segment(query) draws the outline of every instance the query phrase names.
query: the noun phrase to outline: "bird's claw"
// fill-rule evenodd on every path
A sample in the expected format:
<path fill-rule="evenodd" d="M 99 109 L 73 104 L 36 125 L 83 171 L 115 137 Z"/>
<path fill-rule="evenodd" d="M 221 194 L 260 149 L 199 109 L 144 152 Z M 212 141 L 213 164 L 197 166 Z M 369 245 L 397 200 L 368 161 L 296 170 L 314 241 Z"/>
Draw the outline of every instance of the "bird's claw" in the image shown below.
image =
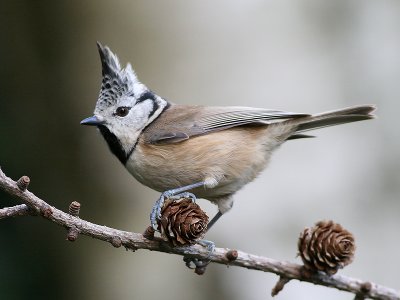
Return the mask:
<path fill-rule="evenodd" d="M 158 231 L 158 222 L 161 218 L 161 211 L 163 206 L 166 199 L 178 200 L 183 198 L 187 198 L 191 199 L 192 203 L 196 201 L 196 196 L 193 194 L 188 192 L 184 192 L 174 195 L 173 190 L 169 191 L 167 191 L 163 192 L 153 206 L 152 210 L 150 214 L 150 220 L 152 228 L 156 231 Z"/>
<path fill-rule="evenodd" d="M 183 198 L 191 199 L 191 200 L 194 204 L 196 200 L 197 199 L 195 195 L 192 193 L 186 192 L 182 192 L 184 193 L 181 193 L 177 195 L 173 195 L 168 197 L 170 199 L 175 200 L 179 200 Z"/>
<path fill-rule="evenodd" d="M 206 258 L 207 259 L 202 259 L 190 257 L 187 256 L 183 258 L 184 261 L 186 266 L 190 269 L 205 268 L 210 262 L 210 258 L 215 248 L 215 243 L 211 241 L 205 240 L 200 240 L 196 242 L 208 250 L 208 254 Z"/>
<path fill-rule="evenodd" d="M 163 193 L 153 206 L 152 210 L 150 214 L 150 220 L 152 228 L 156 231 L 158 231 L 158 220 L 160 219 L 161 215 L 161 210 L 164 204 L 165 200 L 165 198 L 164 193 Z"/>
<path fill-rule="evenodd" d="M 215 249 L 215 243 L 211 241 L 207 240 L 200 240 L 196 242 L 198 243 L 198 244 L 204 247 L 208 250 L 208 254 L 206 259 L 209 260 L 211 256 Z"/>

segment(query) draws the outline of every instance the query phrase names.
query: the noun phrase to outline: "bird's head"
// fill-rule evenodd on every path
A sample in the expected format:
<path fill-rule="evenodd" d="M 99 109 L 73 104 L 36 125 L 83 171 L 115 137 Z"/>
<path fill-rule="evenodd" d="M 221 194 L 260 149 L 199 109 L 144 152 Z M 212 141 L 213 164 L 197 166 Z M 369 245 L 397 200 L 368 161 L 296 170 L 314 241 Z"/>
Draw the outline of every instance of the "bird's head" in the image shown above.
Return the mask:
<path fill-rule="evenodd" d="M 129 62 L 125 68 L 121 68 L 118 57 L 106 46 L 97 43 L 102 65 L 102 82 L 99 96 L 94 111 L 94 115 L 81 121 L 81 125 L 86 125 L 97 126 L 109 145 L 112 151 L 123 163 L 135 145 L 142 130 L 156 118 L 163 110 L 167 105 L 167 101 L 156 95 L 152 92 L 143 84 L 138 79 Z"/>

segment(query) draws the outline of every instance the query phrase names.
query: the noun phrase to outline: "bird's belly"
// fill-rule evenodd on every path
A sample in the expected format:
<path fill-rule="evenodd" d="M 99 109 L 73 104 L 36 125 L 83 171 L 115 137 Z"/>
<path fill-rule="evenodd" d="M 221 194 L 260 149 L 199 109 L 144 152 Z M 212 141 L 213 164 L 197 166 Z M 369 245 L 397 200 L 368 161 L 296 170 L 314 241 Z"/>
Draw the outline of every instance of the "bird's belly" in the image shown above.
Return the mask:
<path fill-rule="evenodd" d="M 129 172 L 141 183 L 153 189 L 161 192 L 183 186 L 211 179 L 215 179 L 218 183 L 214 188 L 198 188 L 193 191 L 199 198 L 214 199 L 232 194 L 251 181 L 264 169 L 269 159 L 270 151 L 266 150 L 254 134 L 250 136 L 248 130 L 244 133 L 239 130 L 227 130 L 225 131 L 196 137 L 180 143 L 161 145 L 139 144 L 126 165 Z"/>

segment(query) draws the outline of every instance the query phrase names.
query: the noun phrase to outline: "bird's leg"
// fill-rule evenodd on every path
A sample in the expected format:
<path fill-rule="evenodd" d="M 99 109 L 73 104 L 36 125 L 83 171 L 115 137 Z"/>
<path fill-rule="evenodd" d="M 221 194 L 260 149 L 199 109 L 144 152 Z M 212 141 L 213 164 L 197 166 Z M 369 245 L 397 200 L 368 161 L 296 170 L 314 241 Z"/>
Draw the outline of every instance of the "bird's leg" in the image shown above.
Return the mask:
<path fill-rule="evenodd" d="M 192 199 L 193 203 L 196 199 L 196 195 L 187 192 L 187 191 L 198 187 L 205 186 L 205 182 L 199 182 L 193 184 L 181 187 L 163 192 L 160 197 L 156 202 L 153 207 L 150 215 L 150 219 L 153 229 L 157 231 L 158 226 L 157 221 L 161 216 L 161 210 L 163 206 L 166 199 L 169 198 L 175 199 L 188 198 Z M 201 260 L 188 258 L 184 258 L 184 259 L 189 267 L 192 262 L 196 267 L 208 265 L 209 261 L 209 257 L 213 252 L 215 247 L 215 243 L 211 241 L 205 240 L 201 240 L 197 242 L 197 243 L 203 246 L 208 250 L 209 254 L 208 258 L 205 260 Z M 217 220 L 223 213 L 218 212 L 216 216 L 212 219 L 208 226 L 208 230 Z"/>
<path fill-rule="evenodd" d="M 191 199 L 194 204 L 197 199 L 196 197 L 193 193 L 185 192 L 181 192 L 183 193 L 179 193 L 179 194 L 167 197 L 168 198 L 172 200 L 176 200 L 183 199 L 181 198 Z"/>
<path fill-rule="evenodd" d="M 187 267 L 191 269 L 202 268 L 206 268 L 210 261 L 210 257 L 211 255 L 214 251 L 215 247 L 215 243 L 211 241 L 207 240 L 200 240 L 196 243 L 200 244 L 208 250 L 208 255 L 206 259 L 202 259 L 187 257 L 185 256 L 183 259 Z M 222 212 L 218 211 L 216 215 L 210 221 L 207 226 L 207 233 L 210 229 L 223 214 Z"/>
<path fill-rule="evenodd" d="M 194 202 L 196 199 L 195 195 L 187 192 L 187 191 L 195 188 L 200 187 L 205 185 L 205 181 L 201 182 L 200 182 L 185 186 L 174 189 L 168 190 L 162 193 L 159 198 L 155 203 L 152 209 L 150 216 L 151 225 L 156 232 L 158 227 L 157 220 L 159 220 L 161 216 L 161 210 L 164 204 L 165 200 L 165 199 L 170 198 L 177 199 L 186 198 L 190 198 Z"/>
<path fill-rule="evenodd" d="M 207 227 L 207 232 L 209 231 L 212 226 L 216 223 L 223 214 L 221 211 L 218 211 L 217 213 L 211 220 L 208 224 Z"/>
<path fill-rule="evenodd" d="M 215 248 L 215 243 L 211 241 L 207 240 L 201 240 L 197 242 L 197 243 L 201 245 L 207 249 L 209 253 L 207 258 L 205 259 L 196 259 L 185 257 L 184 256 L 184 260 L 185 262 L 187 267 L 193 269 L 195 268 L 206 267 L 210 261 L 210 259 L 209 259 Z M 210 221 L 207 226 L 207 233 L 210 229 L 223 214 L 222 212 L 218 211 L 216 215 Z"/>
<path fill-rule="evenodd" d="M 166 191 L 161 194 L 159 198 L 154 205 L 151 212 L 150 217 L 151 225 L 156 232 L 158 227 L 157 221 L 161 218 L 161 211 L 165 201 L 168 198 L 173 199 L 190 198 L 195 203 L 196 197 L 193 193 L 186 192 L 192 189 L 207 185 L 204 181 Z M 215 243 L 211 241 L 205 240 L 201 240 L 197 242 L 197 243 L 205 247 L 208 251 L 208 257 L 205 259 L 195 259 L 187 257 L 184 257 L 184 262 L 185 260 L 187 266 L 191 268 L 192 264 L 197 268 L 200 267 L 205 267 L 210 262 L 209 258 L 213 252 L 215 247 Z M 220 210 L 217 213 L 207 225 L 207 233 L 211 228 L 223 214 Z"/>
<path fill-rule="evenodd" d="M 215 247 L 215 243 L 211 241 L 207 240 L 200 240 L 196 243 L 206 248 L 208 252 L 206 259 L 201 259 L 184 256 L 183 259 L 187 267 L 191 269 L 200 268 L 204 268 L 210 263 L 210 259 L 211 255 L 214 251 Z"/>

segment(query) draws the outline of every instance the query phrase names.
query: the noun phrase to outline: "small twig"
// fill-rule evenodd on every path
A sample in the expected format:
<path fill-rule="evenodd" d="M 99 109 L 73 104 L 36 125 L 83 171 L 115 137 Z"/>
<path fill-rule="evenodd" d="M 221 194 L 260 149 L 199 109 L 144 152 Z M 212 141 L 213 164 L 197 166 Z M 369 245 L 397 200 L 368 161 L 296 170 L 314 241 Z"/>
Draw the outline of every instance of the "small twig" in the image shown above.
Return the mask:
<path fill-rule="evenodd" d="M 226 253 L 226 257 L 230 262 L 236 260 L 238 257 L 238 251 L 233 249 L 231 250 L 230 250 Z"/>
<path fill-rule="evenodd" d="M 118 248 L 122 246 L 122 242 L 120 238 L 118 237 L 114 237 L 113 239 L 112 237 L 111 244 L 116 248 Z"/>
<path fill-rule="evenodd" d="M 354 298 L 354 300 L 365 300 L 365 299 L 364 295 L 360 294 L 356 294 Z"/>
<path fill-rule="evenodd" d="M 122 245 L 129 250 L 144 249 L 175 254 L 213 262 L 226 265 L 232 265 L 240 267 L 274 273 L 288 279 L 295 279 L 350 292 L 356 294 L 363 294 L 365 298 L 388 300 L 400 300 L 400 295 L 398 291 L 384 286 L 336 274 L 332 276 L 322 273 L 316 273 L 309 276 L 304 276 L 302 270 L 302 266 L 288 262 L 276 260 L 239 251 L 236 259 L 231 261 L 227 259 L 227 254 L 231 249 L 217 248 L 210 254 L 206 248 L 199 245 L 175 248 L 168 243 L 156 238 L 150 240 L 138 233 L 128 232 L 94 224 L 64 212 L 50 205 L 27 190 L 20 189 L 16 182 L 6 176 L 0 169 L 0 188 L 10 194 L 20 199 L 25 205 L 45 218 L 55 223 L 68 229 L 74 227 L 82 234 L 101 240 L 108 242 L 116 247 Z M 17 210 L 22 210 L 19 205 Z"/>
<path fill-rule="evenodd" d="M 362 300 L 366 299 L 366 294 L 367 296 L 372 287 L 372 284 L 369 282 L 364 282 L 361 286 L 361 293 L 357 293 L 355 296 L 354 300 Z"/>
<path fill-rule="evenodd" d="M 81 204 L 79 203 L 80 202 L 75 201 L 71 202 L 71 203 L 69 207 L 69 213 L 70 215 L 78 217 L 79 215 Z"/>
<path fill-rule="evenodd" d="M 78 237 L 80 232 L 79 231 L 76 227 L 77 226 L 73 226 L 68 230 L 67 239 L 67 240 L 72 242 L 76 241 L 76 240 Z"/>
<path fill-rule="evenodd" d="M 143 234 L 143 238 L 144 237 L 147 239 L 152 240 L 154 239 L 155 231 L 152 226 L 148 226 Z"/>
<path fill-rule="evenodd" d="M 271 292 L 271 296 L 273 297 L 277 295 L 280 291 L 282 291 L 284 287 L 284 286 L 291 280 L 285 277 L 281 276 L 280 276 L 279 280 L 273 288 Z"/>
<path fill-rule="evenodd" d="M 0 209 L 0 219 L 6 218 L 8 217 L 23 216 L 30 215 L 34 215 L 34 213 L 27 205 L 23 204 L 14 206 L 10 207 L 7 207 Z"/>
<path fill-rule="evenodd" d="M 16 183 L 18 187 L 21 191 L 25 191 L 28 187 L 30 182 L 30 178 L 27 176 L 22 176 Z"/>
<path fill-rule="evenodd" d="M 67 238 L 67 240 L 73 242 L 78 238 L 80 232 L 78 228 L 75 226 L 73 226 L 68 229 Z M 70 204 L 68 212 L 72 216 L 79 217 L 80 208 L 81 206 L 79 202 L 75 201 L 74 201 Z"/>

